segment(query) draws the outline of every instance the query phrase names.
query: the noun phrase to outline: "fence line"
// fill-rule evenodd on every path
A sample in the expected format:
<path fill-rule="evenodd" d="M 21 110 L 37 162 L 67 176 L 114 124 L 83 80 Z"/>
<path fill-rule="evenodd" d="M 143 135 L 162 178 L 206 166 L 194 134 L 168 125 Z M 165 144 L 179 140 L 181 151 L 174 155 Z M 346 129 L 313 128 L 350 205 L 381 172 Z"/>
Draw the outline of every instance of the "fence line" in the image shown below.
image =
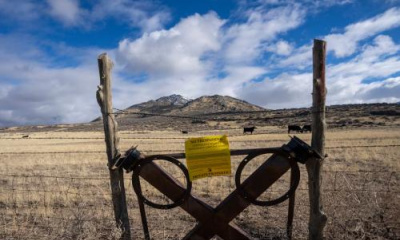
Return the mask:
<path fill-rule="evenodd" d="M 5 188 L 4 191 L 0 191 L 0 193 L 13 192 L 33 192 L 46 193 L 50 193 L 54 194 L 56 193 L 63 194 L 67 194 L 83 196 L 95 196 L 100 195 L 102 194 L 96 193 L 91 193 L 93 194 L 86 193 L 82 193 L 66 191 L 42 190 L 44 189 L 25 189 L 9 188 Z M 373 189 L 351 189 L 353 190 L 345 189 L 323 189 L 324 192 L 361 192 L 382 193 L 391 193 L 400 194 L 400 191 L 383 190 Z M 267 190 L 268 193 L 278 193 L 276 194 L 283 193 L 280 191 L 275 191 Z M 308 189 L 304 188 L 300 189 L 295 190 L 297 191 L 308 191 Z M 219 193 L 219 191 L 208 191 L 209 194 Z M 137 196 L 134 194 L 128 194 L 128 193 L 125 195 L 130 196 Z M 334 205 L 337 206 L 350 206 L 348 205 Z"/>
<path fill-rule="evenodd" d="M 0 137 L 0 140 L 104 140 L 104 137 L 32 137 L 26 138 L 18 137 Z M 121 137 L 120 140 L 185 140 L 192 137 L 203 136 L 198 132 L 193 132 L 193 136 L 191 135 L 190 131 L 187 135 L 180 137 Z M 261 132 L 255 132 L 250 135 L 246 135 L 242 133 L 240 134 L 229 134 L 228 137 L 254 136 L 261 135 L 266 135 L 277 134 L 279 133 Z M 281 141 L 287 139 L 263 139 L 253 140 L 249 139 L 241 141 Z M 339 139 L 333 139 L 329 141 L 335 142 L 342 141 L 351 141 L 356 140 L 353 138 L 343 138 Z M 386 137 L 384 138 L 378 138 L 381 139 L 398 139 L 398 137 Z M 124 133 L 125 135 L 130 134 L 134 135 L 138 133 Z M 237 129 L 237 131 L 241 131 L 241 129 Z M 377 140 L 374 137 L 373 140 Z M 224 131 L 229 131 L 228 129 Z"/>
<path fill-rule="evenodd" d="M 89 180 L 94 179 L 109 179 L 109 177 L 91 177 L 71 176 L 67 176 L 47 175 L 34 175 L 14 174 L 4 174 L 0 173 L 0 176 L 22 178 L 50 178 L 71 179 L 80 179 L 78 180 L 87 179 Z M 400 174 L 400 171 L 386 170 L 325 170 L 324 168 L 323 173 L 336 173 L 334 174 L 343 173 L 377 173 L 396 174 L 396 173 Z M 227 177 L 229 176 L 224 176 Z"/>
<path fill-rule="evenodd" d="M 59 226 L 66 226 L 66 229 L 77 227 L 84 229 L 87 224 L 93 225 L 96 230 L 105 232 L 115 230 L 112 214 L 104 209 L 112 209 L 112 204 L 109 200 L 109 190 L 103 192 L 91 186 L 99 181 L 108 183 L 109 177 L 84 177 L 41 175 L 0 174 L 0 180 L 9 178 L 8 184 L 3 184 L 0 190 L 0 196 L 8 200 L 3 201 L 4 216 L 0 226 L 4 234 L 0 236 L 21 238 L 18 234 L 18 228 L 30 230 L 33 237 L 35 233 L 42 234 L 42 230 L 48 233 L 47 238 L 51 238 L 51 235 L 61 237 L 70 233 L 62 231 Z M 382 229 L 389 232 L 394 236 L 399 236 L 400 223 L 394 215 L 399 207 L 394 198 L 400 194 L 399 189 L 396 184 L 400 176 L 400 172 L 388 170 L 370 170 L 366 171 L 356 170 L 325 170 L 324 173 L 328 173 L 323 191 L 327 194 L 325 198 L 331 204 L 325 204 L 324 209 L 330 214 L 331 228 L 338 229 L 343 236 L 353 236 L 353 229 L 347 221 L 353 221 L 365 228 L 365 224 L 374 225 L 364 231 L 374 234 L 375 229 Z M 301 223 L 306 221 L 309 203 L 306 197 L 308 189 L 300 184 L 295 205 L 296 213 L 295 218 Z M 152 226 L 150 231 L 164 231 L 175 234 L 192 223 L 192 217 L 182 219 L 171 217 L 174 221 L 184 221 L 184 225 L 162 224 Z M 280 224 L 285 217 L 278 214 L 287 208 L 287 203 L 266 208 L 258 208 L 257 212 L 265 209 L 268 218 L 272 223 L 276 221 Z M 216 197 L 218 200 L 222 192 L 217 189 L 200 189 L 194 189 L 194 193 L 202 197 L 207 196 L 206 199 Z M 148 208 L 149 218 L 158 219 L 172 215 L 165 211 Z M 130 210 L 137 214 L 137 202 L 131 186 L 129 188 L 128 198 Z M 274 189 L 274 186 L 266 192 L 274 195 L 283 193 L 280 188 Z M 140 225 L 135 225 L 132 229 L 141 237 Z M 296 231 L 304 232 L 303 226 L 297 226 Z M 60 200 L 70 204 L 62 205 L 56 205 Z M 13 222 L 19 222 L 21 226 L 7 225 Z M 54 185 L 52 179 L 47 178 L 61 179 Z M 65 191 L 60 190 L 59 185 L 65 185 Z M 133 222 L 139 222 L 138 218 L 129 218 Z M 231 191 L 231 187 L 225 189 L 227 194 Z M 384 214 L 385 218 L 380 218 L 377 214 Z M 344 178 L 347 178 L 349 185 L 344 183 Z M 169 200 L 160 197 L 160 201 Z M 128 181 L 132 176 L 126 175 Z M 331 234 L 337 230 L 329 230 Z M 84 180 L 89 180 L 86 186 Z M 49 191 L 52 187 L 56 191 Z M 44 183 L 46 186 L 37 186 Z M 281 228 L 277 224 L 276 229 Z M 157 239 L 163 239 L 161 235 Z M 158 197 L 151 195 L 147 195 L 151 197 Z"/>
<path fill-rule="evenodd" d="M 0 155 L 6 155 L 11 154 L 9 155 L 18 154 L 92 154 L 94 153 L 103 154 L 107 153 L 104 151 L 48 151 L 44 152 L 42 151 L 28 152 L 24 151 L 26 152 L 0 152 Z M 388 145 L 365 145 L 343 146 L 339 146 L 325 147 L 325 149 L 339 149 L 360 148 L 382 148 L 399 147 L 400 145 L 400 144 L 392 144 Z M 144 152 L 159 153 L 167 153 L 183 151 L 182 149 L 177 149 L 173 150 L 169 149 L 156 150 L 146 149 L 140 150 Z M 248 142 L 250 141 L 230 141 L 231 145 L 233 143 Z M 256 141 L 260 141 L 258 140 L 253 140 Z M 265 141 L 261 141 L 259 142 L 263 142 Z"/>

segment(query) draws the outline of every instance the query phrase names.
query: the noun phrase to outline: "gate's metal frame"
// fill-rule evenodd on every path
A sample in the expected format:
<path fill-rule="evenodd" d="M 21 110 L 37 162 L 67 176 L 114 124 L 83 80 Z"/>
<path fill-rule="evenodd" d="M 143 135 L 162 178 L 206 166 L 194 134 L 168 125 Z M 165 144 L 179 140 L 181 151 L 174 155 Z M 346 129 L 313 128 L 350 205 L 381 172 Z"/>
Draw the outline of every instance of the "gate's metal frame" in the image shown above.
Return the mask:
<path fill-rule="evenodd" d="M 225 239 L 252 239 L 249 235 L 231 221 L 251 204 L 266 206 L 278 204 L 289 199 L 287 229 L 287 235 L 290 240 L 294 213 L 295 191 L 299 182 L 300 174 L 297 162 L 304 163 L 311 157 L 320 158 L 319 154 L 312 150 L 310 146 L 295 136 L 288 143 L 279 148 L 269 148 L 238 150 L 231 150 L 231 155 L 247 155 L 240 164 L 235 177 L 236 189 L 225 198 L 215 209 L 199 198 L 190 193 L 191 187 L 186 168 L 176 159 L 185 157 L 184 153 L 173 154 L 144 157 L 136 148 L 128 151 L 126 157 L 121 158 L 115 163 L 115 168 L 122 167 L 128 171 L 133 171 L 133 185 L 138 198 L 145 238 L 150 239 L 144 204 L 159 208 L 167 209 L 178 206 L 195 218 L 199 223 L 182 239 L 211 239 L 215 234 Z M 290 190 L 278 199 L 271 201 L 261 201 L 255 200 L 286 172 L 291 168 Z M 173 204 L 165 205 L 157 205 L 144 198 L 141 192 L 139 176 L 173 201 Z M 184 186 L 163 169 L 153 162 L 155 160 L 164 160 L 169 161 L 181 168 L 187 179 L 187 187 Z M 240 180 L 241 171 L 251 159 L 264 154 L 273 154 L 241 184 Z"/>

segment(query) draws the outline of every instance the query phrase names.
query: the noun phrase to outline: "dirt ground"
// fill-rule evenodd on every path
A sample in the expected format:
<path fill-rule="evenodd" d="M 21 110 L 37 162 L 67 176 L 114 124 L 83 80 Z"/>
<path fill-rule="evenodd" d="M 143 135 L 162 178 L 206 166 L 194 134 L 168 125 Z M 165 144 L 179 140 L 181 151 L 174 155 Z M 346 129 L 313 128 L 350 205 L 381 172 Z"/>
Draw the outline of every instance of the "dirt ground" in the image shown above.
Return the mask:
<path fill-rule="evenodd" d="M 0 230 L 0 239 L 117 239 L 120 233 L 115 227 L 108 176 L 107 162 L 103 131 L 82 131 L 66 132 L 58 130 L 26 132 L 13 129 L 0 132 Z M 323 206 L 328 218 L 325 234 L 326 239 L 400 239 L 400 233 L 400 151 L 400 127 L 342 128 L 328 130 L 326 138 L 326 158 L 323 169 Z M 243 135 L 243 129 L 231 126 L 228 130 L 215 130 L 193 131 L 183 135 L 180 131 L 120 131 L 120 150 L 126 150 L 132 146 L 138 145 L 138 149 L 147 155 L 184 152 L 184 142 L 187 138 L 211 135 L 227 135 L 231 149 L 239 149 L 279 147 L 291 140 L 285 129 L 275 126 L 260 127 L 252 134 Z M 233 221 L 255 239 L 286 239 L 287 201 L 279 205 L 270 207 L 251 206 L 236 217 Z M 196 225 L 196 220 L 179 208 L 168 210 L 158 210 L 146 206 L 150 232 L 152 239 L 181 239 Z M 192 193 L 214 207 L 235 189 L 234 174 L 238 165 L 245 156 L 233 156 L 232 161 L 232 176 L 212 177 L 194 181 Z M 304 165 L 300 165 L 301 175 L 300 185 L 296 193 L 296 201 L 293 234 L 293 239 L 306 239 L 309 207 L 308 198 L 307 173 Z M 143 239 L 143 235 L 137 199 L 131 185 L 131 172 L 124 175 L 133 239 Z M 283 193 L 288 181 L 288 173 L 269 189 L 260 198 L 264 199 L 274 197 Z M 144 182 L 142 186 L 145 197 L 160 203 L 168 203 L 168 199 Z M 243 172 L 243 179 L 247 176 L 270 156 L 263 156 L 250 163 Z M 163 167 L 185 184 L 182 174 L 178 170 L 164 164 Z M 310 144 L 311 134 L 295 134 Z"/>

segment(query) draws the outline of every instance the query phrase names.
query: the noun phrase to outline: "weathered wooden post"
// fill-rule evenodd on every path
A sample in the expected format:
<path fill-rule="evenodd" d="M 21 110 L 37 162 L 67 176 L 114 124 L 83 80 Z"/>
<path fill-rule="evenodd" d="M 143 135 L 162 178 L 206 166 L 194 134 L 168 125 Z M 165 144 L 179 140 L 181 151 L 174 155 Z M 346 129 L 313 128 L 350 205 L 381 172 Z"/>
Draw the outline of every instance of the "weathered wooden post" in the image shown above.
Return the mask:
<path fill-rule="evenodd" d="M 122 168 L 113 170 L 111 168 L 119 155 L 119 139 L 117 129 L 117 123 L 113 114 L 112 102 L 111 75 L 111 71 L 113 64 L 105 52 L 98 57 L 98 63 L 100 78 L 100 84 L 96 93 L 96 97 L 102 113 L 104 127 L 105 139 L 107 151 L 109 171 L 113 205 L 115 218 L 117 225 L 123 232 L 121 239 L 131 239 L 130 225 L 127 211 L 125 190 L 124 185 L 123 172 Z"/>
<path fill-rule="evenodd" d="M 317 151 L 321 156 L 325 156 L 324 146 L 325 144 L 325 130 L 326 126 L 325 119 L 325 101 L 327 92 L 325 82 L 325 69 L 326 47 L 326 42 L 321 40 L 314 39 L 313 56 L 313 90 L 312 97 L 313 95 L 312 114 L 312 141 L 311 145 L 313 149 Z M 310 209 L 309 222 L 309 239 L 323 239 L 323 231 L 327 221 L 327 217 L 322 210 L 321 185 L 321 172 L 324 159 L 312 158 L 306 164 L 308 175 Z"/>

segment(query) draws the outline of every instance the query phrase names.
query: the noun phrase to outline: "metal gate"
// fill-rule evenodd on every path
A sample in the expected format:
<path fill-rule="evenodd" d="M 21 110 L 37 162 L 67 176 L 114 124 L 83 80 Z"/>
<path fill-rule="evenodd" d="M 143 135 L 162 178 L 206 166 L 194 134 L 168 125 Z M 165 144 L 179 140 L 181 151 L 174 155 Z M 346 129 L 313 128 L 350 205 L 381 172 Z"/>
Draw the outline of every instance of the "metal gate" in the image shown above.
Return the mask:
<path fill-rule="evenodd" d="M 129 172 L 133 171 L 132 184 L 138 199 L 145 239 L 150 239 L 150 234 L 147 223 L 147 219 L 144 204 L 159 209 L 169 209 L 177 207 L 181 208 L 197 220 L 197 225 L 182 239 L 209 239 L 216 235 L 224 239 L 252 239 L 249 235 L 238 226 L 230 222 L 251 204 L 262 206 L 272 206 L 288 200 L 287 236 L 291 240 L 292 225 L 294 212 L 295 192 L 300 180 L 300 174 L 298 163 L 304 164 L 309 158 L 322 158 L 310 146 L 298 138 L 294 136 L 288 143 L 276 148 L 266 148 L 239 150 L 231 150 L 231 155 L 246 155 L 240 163 L 235 174 L 235 181 L 236 189 L 229 194 L 218 206 L 214 208 L 195 196 L 191 194 L 192 183 L 189 179 L 188 169 L 178 159 L 186 158 L 184 153 L 161 155 L 154 155 L 145 157 L 135 148 L 130 149 L 124 157 L 118 159 L 113 168 L 121 167 Z M 290 169 L 290 188 L 281 196 L 273 200 L 265 201 L 257 200 L 258 197 Z M 162 205 L 151 201 L 143 195 L 139 176 L 171 200 L 171 204 Z M 186 179 L 186 187 L 153 161 L 167 161 L 177 166 L 183 173 Z M 256 157 L 265 154 L 273 154 L 264 161 L 247 179 L 241 182 L 242 171 L 249 162 Z"/>

